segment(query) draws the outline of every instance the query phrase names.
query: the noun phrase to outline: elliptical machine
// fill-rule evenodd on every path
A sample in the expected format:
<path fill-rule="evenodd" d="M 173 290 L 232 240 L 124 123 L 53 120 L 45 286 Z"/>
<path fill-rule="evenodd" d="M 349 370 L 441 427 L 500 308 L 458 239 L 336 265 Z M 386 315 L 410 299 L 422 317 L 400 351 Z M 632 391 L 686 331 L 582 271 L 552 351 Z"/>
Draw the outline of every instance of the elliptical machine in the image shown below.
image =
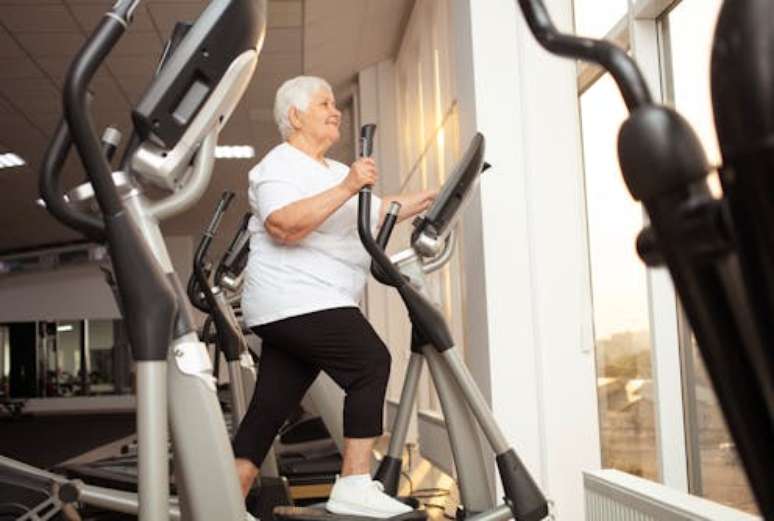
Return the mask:
<path fill-rule="evenodd" d="M 139 491 L 133 494 L 83 484 L 0 457 L 0 477 L 15 484 L 51 491 L 51 497 L 24 518 L 51 517 L 65 504 L 84 503 L 120 512 L 138 514 L 141 520 L 191 519 L 196 520 L 244 520 L 247 516 L 233 464 L 233 455 L 213 384 L 211 364 L 204 345 L 197 339 L 185 293 L 175 273 L 159 227 L 159 221 L 186 210 L 200 198 L 211 177 L 218 134 L 230 116 L 251 79 L 264 38 L 266 22 L 266 0 L 212 0 L 170 56 L 132 113 L 136 133 L 127 152 L 126 171 L 113 173 L 93 128 L 88 101 L 88 86 L 95 73 L 130 24 L 139 0 L 118 0 L 86 42 L 69 70 L 63 96 L 65 117 L 59 125 L 47 151 L 41 173 L 41 192 L 49 211 L 62 222 L 95 240 L 108 244 L 137 370 L 137 407 Z M 70 192 L 66 199 L 60 186 L 61 168 L 74 142 L 90 182 Z M 167 411 L 171 427 L 179 501 L 169 501 Z M 160 200 L 148 200 L 134 180 L 136 176 L 169 192 Z M 100 216 L 83 210 L 100 208 Z"/>
<path fill-rule="evenodd" d="M 440 399 L 450 439 L 463 508 L 458 513 L 457 518 L 479 521 L 513 520 L 538 521 L 548 516 L 547 501 L 501 431 L 488 405 L 456 349 L 446 320 L 431 299 L 424 282 L 425 275 L 437 270 L 448 262 L 454 250 L 454 225 L 481 172 L 488 167 L 483 161 L 484 137 L 477 134 L 426 215 L 415 220 L 410 248 L 389 258 L 384 252 L 399 214 L 400 205 L 394 202 L 386 213 L 384 222 L 375 239 L 371 231 L 371 187 L 366 187 L 359 193 L 358 231 L 362 243 L 373 259 L 371 273 L 379 282 L 396 288 L 406 306 L 412 326 L 411 357 L 405 378 L 398 411 L 391 432 L 390 446 L 374 478 L 384 483 L 386 493 L 396 496 L 402 464 L 401 456 L 424 360 L 426 360 Z M 276 519 L 288 521 L 312 521 L 341 519 L 317 507 L 303 509 L 279 507 L 274 510 Z M 486 465 L 486 451 L 494 453 L 505 495 L 503 505 L 496 504 Z M 361 129 L 360 156 L 370 156 L 376 125 L 366 125 Z M 419 510 L 392 519 L 412 519 L 423 514 Z M 485 446 L 479 436 L 480 428 L 490 447 Z"/>
<path fill-rule="evenodd" d="M 637 237 L 637 253 L 648 266 L 667 266 L 688 318 L 763 518 L 774 521 L 774 348 L 774 210 L 772 166 L 774 155 L 774 83 L 771 72 L 771 50 L 774 46 L 774 8 L 770 0 L 737 0 L 723 2 L 715 34 L 711 68 L 712 94 L 717 132 L 724 163 L 719 172 L 724 194 L 719 200 L 713 197 L 705 180 L 710 170 L 703 147 L 688 122 L 672 109 L 655 102 L 636 63 L 625 51 L 608 42 L 558 33 L 542 0 L 516 0 L 535 39 L 551 54 L 597 63 L 614 78 L 630 113 L 618 136 L 619 164 L 631 196 L 644 205 L 650 222 Z"/>

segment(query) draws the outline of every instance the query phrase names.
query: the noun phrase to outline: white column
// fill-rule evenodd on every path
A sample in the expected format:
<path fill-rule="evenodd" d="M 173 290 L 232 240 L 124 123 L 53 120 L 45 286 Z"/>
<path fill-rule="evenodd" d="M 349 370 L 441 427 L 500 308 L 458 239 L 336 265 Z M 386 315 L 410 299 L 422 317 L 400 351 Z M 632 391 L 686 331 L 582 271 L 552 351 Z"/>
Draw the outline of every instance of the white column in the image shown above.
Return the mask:
<path fill-rule="evenodd" d="M 487 138 L 486 160 L 494 167 L 483 176 L 480 193 L 468 210 L 464 225 L 466 340 L 469 364 L 483 389 L 488 392 L 497 419 L 545 493 L 553 502 L 557 519 L 584 519 L 582 471 L 599 468 L 600 458 L 597 406 L 583 196 L 582 168 L 575 63 L 554 57 L 537 47 L 513 0 L 453 1 L 457 95 L 460 105 L 462 147 L 477 129 Z M 550 0 L 546 2 L 556 24 L 565 31 L 572 27 L 572 0 Z"/>

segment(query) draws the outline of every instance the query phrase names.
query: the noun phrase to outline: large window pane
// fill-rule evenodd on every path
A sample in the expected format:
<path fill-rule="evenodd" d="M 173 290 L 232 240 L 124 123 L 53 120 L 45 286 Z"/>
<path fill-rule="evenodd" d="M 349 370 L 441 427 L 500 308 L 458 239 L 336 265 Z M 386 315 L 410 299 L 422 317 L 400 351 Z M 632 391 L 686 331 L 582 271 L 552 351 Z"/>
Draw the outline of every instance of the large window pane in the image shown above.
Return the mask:
<path fill-rule="evenodd" d="M 635 253 L 634 240 L 644 224 L 641 206 L 633 201 L 626 190 L 617 164 L 616 145 L 617 132 L 626 115 L 626 109 L 611 78 L 606 74 L 581 96 L 582 126 L 584 147 L 585 181 L 591 272 L 601 440 L 603 465 L 655 480 L 658 476 L 658 462 L 655 431 L 648 302 L 645 267 Z"/>
<path fill-rule="evenodd" d="M 608 34 L 616 24 L 627 14 L 628 4 L 628 0 L 574 0 L 575 28 L 576 33 L 583 36 L 601 38 Z"/>
<path fill-rule="evenodd" d="M 707 152 L 709 160 L 716 165 L 720 163 L 720 154 L 714 127 L 710 87 L 710 70 L 711 44 L 715 26 L 722 0 L 682 0 L 667 16 L 669 35 L 674 103 L 679 112 L 689 121 L 699 136 Z"/>
<path fill-rule="evenodd" d="M 688 449 L 691 456 L 690 488 L 693 493 L 733 507 L 755 513 L 756 508 L 740 462 L 692 335 L 685 335 L 683 349 L 687 362 L 685 380 Z M 682 0 L 663 20 L 667 30 L 671 60 L 673 101 L 678 111 L 688 119 L 698 134 L 712 163 L 718 165 L 721 161 L 713 119 L 710 84 L 710 63 L 712 39 L 722 0 Z M 716 186 L 717 180 L 714 175 L 711 179 Z"/>

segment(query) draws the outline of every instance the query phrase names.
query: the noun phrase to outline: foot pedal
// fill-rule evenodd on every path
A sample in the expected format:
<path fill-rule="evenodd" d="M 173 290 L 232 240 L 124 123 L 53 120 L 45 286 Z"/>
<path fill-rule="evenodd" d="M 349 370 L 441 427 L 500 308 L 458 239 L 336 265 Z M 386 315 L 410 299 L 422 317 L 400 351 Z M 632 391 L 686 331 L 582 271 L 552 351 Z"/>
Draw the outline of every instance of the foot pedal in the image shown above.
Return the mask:
<path fill-rule="evenodd" d="M 298 521 L 371 521 L 378 518 L 364 516 L 346 515 L 340 515 L 331 513 L 323 508 L 315 507 L 276 507 L 273 512 L 275 520 Z M 415 510 L 407 513 L 392 517 L 387 519 L 391 521 L 419 521 L 426 520 L 427 516 L 426 511 Z"/>

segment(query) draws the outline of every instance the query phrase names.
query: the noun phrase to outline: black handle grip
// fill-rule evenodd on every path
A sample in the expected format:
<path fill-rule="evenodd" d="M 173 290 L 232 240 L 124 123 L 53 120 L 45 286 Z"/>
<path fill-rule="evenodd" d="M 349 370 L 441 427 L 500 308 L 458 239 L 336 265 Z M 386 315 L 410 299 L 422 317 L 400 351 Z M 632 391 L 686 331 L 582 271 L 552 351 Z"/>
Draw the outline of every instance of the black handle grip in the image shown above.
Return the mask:
<path fill-rule="evenodd" d="M 373 142 L 376 130 L 376 124 L 366 124 L 361 127 L 359 147 L 359 157 L 371 157 L 373 153 Z"/>
<path fill-rule="evenodd" d="M 385 215 L 385 219 L 381 227 L 377 236 L 376 241 L 380 248 L 385 249 L 388 243 L 395 225 L 397 221 L 401 207 L 401 204 L 397 202 L 392 202 L 388 210 Z"/>
<path fill-rule="evenodd" d="M 65 201 L 60 185 L 62 167 L 69 153 L 72 142 L 66 122 L 62 119 L 59 124 L 44 156 L 39 177 L 39 191 L 49 213 L 65 225 L 78 231 L 90 239 L 99 242 L 104 240 L 105 234 L 103 222 L 97 217 L 74 209 Z"/>
<path fill-rule="evenodd" d="M 214 280 L 215 285 L 219 285 L 224 274 L 238 275 L 244 268 L 247 255 L 249 252 L 249 245 L 250 233 L 248 230 L 249 221 L 252 216 L 252 212 L 247 212 L 243 217 L 241 224 L 223 256 L 216 270 Z"/>
<path fill-rule="evenodd" d="M 221 197 L 211 220 L 205 232 L 205 235 L 212 237 L 217 231 L 223 216 L 233 200 L 235 196 L 234 192 L 224 191 Z"/>

